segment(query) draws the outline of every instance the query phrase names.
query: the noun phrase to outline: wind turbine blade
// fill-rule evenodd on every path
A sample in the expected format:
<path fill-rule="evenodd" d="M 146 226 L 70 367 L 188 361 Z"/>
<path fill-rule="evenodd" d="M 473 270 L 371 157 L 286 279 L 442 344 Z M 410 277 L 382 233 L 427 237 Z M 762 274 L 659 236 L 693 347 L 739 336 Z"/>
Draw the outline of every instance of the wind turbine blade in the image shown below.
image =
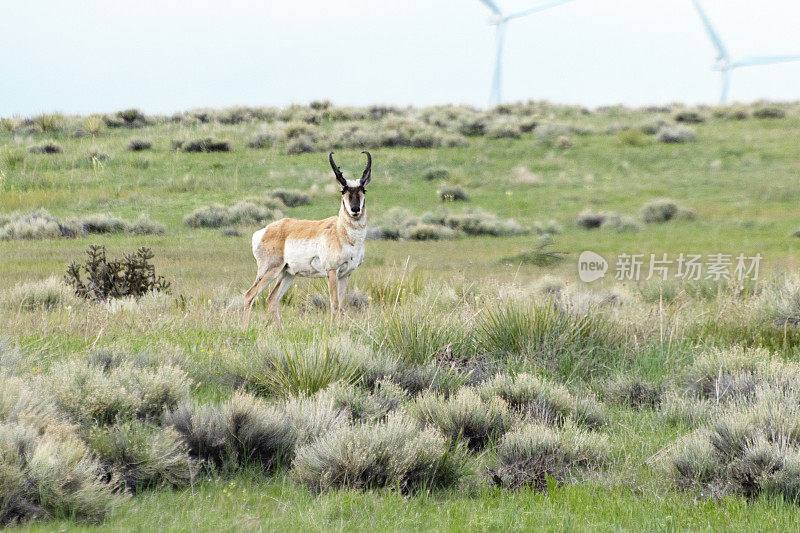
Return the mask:
<path fill-rule="evenodd" d="M 573 0 L 553 0 L 528 9 L 513 13 L 512 13 L 505 17 L 505 20 L 510 20 L 516 18 L 521 17 L 537 12 L 546 10 L 571 1 Z"/>
<path fill-rule="evenodd" d="M 496 36 L 496 52 L 495 67 L 493 77 L 492 89 L 490 97 L 490 105 L 493 106 L 498 105 L 502 100 L 502 57 L 503 53 L 506 22 L 502 22 L 497 25 Z"/>
<path fill-rule="evenodd" d="M 722 81 L 722 86 L 721 91 L 720 104 L 724 104 L 726 103 L 730 85 L 731 77 L 731 73 L 729 70 L 721 71 Z"/>
<path fill-rule="evenodd" d="M 693 3 L 704 25 L 709 36 L 718 52 L 718 59 L 728 59 L 729 55 L 718 34 L 717 34 L 708 17 L 700 4 L 699 0 L 692 0 Z"/>
<path fill-rule="evenodd" d="M 731 67 L 738 67 L 753 66 L 774 64 L 779 63 L 796 61 L 800 60 L 800 55 L 795 55 L 793 56 L 761 56 L 746 58 L 735 62 L 731 64 Z"/>
<path fill-rule="evenodd" d="M 497 4 L 492 0 L 480 0 L 481 2 L 482 3 L 495 13 L 497 16 L 502 17 L 502 12 Z"/>

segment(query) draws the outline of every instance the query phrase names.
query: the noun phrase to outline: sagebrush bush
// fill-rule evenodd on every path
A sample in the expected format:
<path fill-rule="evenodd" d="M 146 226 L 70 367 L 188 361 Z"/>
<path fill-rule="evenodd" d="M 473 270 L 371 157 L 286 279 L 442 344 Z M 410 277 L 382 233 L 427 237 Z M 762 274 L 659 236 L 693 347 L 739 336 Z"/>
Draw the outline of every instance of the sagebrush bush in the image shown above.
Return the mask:
<path fill-rule="evenodd" d="M 764 107 L 759 107 L 753 111 L 753 117 L 761 119 L 780 118 L 786 117 L 786 112 L 782 109 L 778 107 L 772 106 L 766 106 Z"/>
<path fill-rule="evenodd" d="M 376 381 L 371 392 L 343 383 L 335 383 L 324 390 L 319 394 L 333 399 L 333 406 L 338 409 L 343 409 L 348 412 L 352 421 L 370 422 L 385 419 L 389 413 L 399 408 L 408 398 L 408 393 L 397 384 L 391 381 L 387 376 Z"/>
<path fill-rule="evenodd" d="M 290 189 L 278 188 L 267 191 L 266 195 L 269 197 L 278 199 L 287 207 L 295 207 L 308 204 L 312 201 L 310 195 L 302 191 L 295 189 Z"/>
<path fill-rule="evenodd" d="M 129 232 L 136 235 L 161 235 L 166 233 L 166 226 L 159 222 L 153 220 L 146 214 L 141 214 L 135 221 L 130 224 L 129 228 Z"/>
<path fill-rule="evenodd" d="M 188 397 L 191 383 L 185 372 L 171 365 L 160 365 L 155 368 L 138 367 L 128 362 L 109 368 L 93 363 L 78 360 L 55 362 L 46 375 L 41 376 L 41 386 L 49 390 L 56 405 L 76 422 L 82 425 L 102 425 L 139 418 L 158 421 L 164 409 L 170 409 Z"/>
<path fill-rule="evenodd" d="M 450 173 L 449 169 L 442 167 L 433 167 L 423 171 L 422 178 L 428 181 L 439 181 L 448 179 L 450 177 Z"/>
<path fill-rule="evenodd" d="M 338 488 L 362 490 L 381 488 L 393 488 L 405 493 L 455 486 L 466 473 L 467 469 L 464 454 L 460 447 L 451 448 L 447 440 L 433 428 L 422 429 L 414 422 L 400 415 L 391 415 L 385 422 L 342 427 L 323 436 L 315 442 L 299 449 L 293 462 L 292 471 L 296 478 L 314 492 L 321 492 Z"/>
<path fill-rule="evenodd" d="M 98 523 L 125 498 L 118 493 L 119 479 L 112 475 L 104 475 L 101 465 L 89 452 L 84 444 L 73 434 L 66 430 L 59 432 L 41 434 L 31 426 L 0 422 L 0 525 L 10 525 L 36 518 L 73 519 Z"/>
<path fill-rule="evenodd" d="M 682 110 L 675 114 L 673 118 L 676 122 L 687 123 L 692 123 L 696 124 L 705 122 L 706 118 L 696 111 L 690 110 Z"/>
<path fill-rule="evenodd" d="M 673 479 L 680 487 L 704 489 L 716 497 L 733 494 L 754 498 L 763 493 L 781 497 L 790 502 L 797 503 L 800 492 L 796 477 L 800 463 L 800 400 L 796 388 L 763 384 L 756 387 L 751 401 L 733 403 L 705 426 L 684 437 L 668 449 L 667 467 Z"/>
<path fill-rule="evenodd" d="M 494 139 L 509 138 L 519 138 L 521 135 L 520 125 L 514 121 L 504 120 L 506 121 L 498 121 L 491 124 L 485 133 L 486 137 Z"/>
<path fill-rule="evenodd" d="M 523 373 L 513 376 L 506 374 L 499 374 L 480 386 L 480 395 L 485 398 L 498 397 L 503 399 L 508 405 L 517 410 L 523 415 L 540 423 L 558 427 L 562 426 L 568 421 L 594 430 L 605 424 L 606 418 L 604 407 L 593 396 L 583 395 L 574 395 L 564 386 L 528 373 Z"/>
<path fill-rule="evenodd" d="M 694 212 L 686 208 L 681 207 L 673 200 L 665 198 L 660 198 L 644 204 L 640 209 L 639 214 L 642 220 L 646 223 L 663 223 L 675 219 L 690 219 L 694 218 Z"/>
<path fill-rule="evenodd" d="M 445 202 L 460 201 L 465 201 L 469 199 L 469 197 L 465 189 L 459 185 L 448 184 L 444 184 L 438 188 L 437 193 L 441 201 Z"/>
<path fill-rule="evenodd" d="M 661 387 L 647 380 L 628 375 L 623 375 L 616 378 L 608 380 L 605 384 L 604 389 L 604 395 L 606 400 L 612 402 L 629 406 L 636 409 L 649 408 L 653 408 L 661 402 L 662 392 Z"/>
<path fill-rule="evenodd" d="M 437 428 L 454 443 L 463 442 L 471 449 L 477 450 L 485 448 L 491 440 L 499 438 L 509 429 L 514 421 L 506 402 L 497 396 L 491 396 L 485 399 L 472 388 L 464 387 L 448 398 L 434 393 L 427 393 L 419 397 L 414 404 L 411 412 L 420 423 Z"/>
<path fill-rule="evenodd" d="M 648 141 L 643 132 L 633 128 L 620 131 L 616 136 L 619 143 L 627 146 L 638 147 L 645 145 Z"/>
<path fill-rule="evenodd" d="M 599 228 L 610 221 L 620 217 L 616 213 L 605 211 L 598 212 L 587 209 L 578 214 L 576 222 L 579 228 L 586 229 L 592 229 Z"/>
<path fill-rule="evenodd" d="M 758 299 L 758 305 L 762 315 L 775 324 L 781 326 L 791 325 L 795 326 L 800 324 L 800 277 L 791 275 L 783 275 L 772 279 L 763 285 L 762 291 Z"/>
<path fill-rule="evenodd" d="M 93 214 L 82 218 L 83 228 L 86 233 L 95 234 L 102 234 L 123 232 L 128 231 L 129 225 L 125 220 L 108 214 Z"/>
<path fill-rule="evenodd" d="M 44 280 L 17 284 L 2 296 L 2 302 L 6 307 L 19 310 L 34 310 L 39 309 L 50 310 L 79 304 L 79 300 L 75 295 L 73 290 L 61 279 L 53 276 Z"/>
<path fill-rule="evenodd" d="M 561 483 L 577 480 L 588 472 L 599 469 L 609 461 L 611 448 L 608 438 L 604 435 L 582 431 L 573 427 L 556 430 L 540 424 L 526 424 L 507 433 L 501 440 L 497 448 L 496 462 L 489 470 L 489 477 L 493 484 L 512 489 L 526 487 L 539 491 L 548 490 L 547 477 L 554 478 L 556 482 Z"/>
<path fill-rule="evenodd" d="M 190 141 L 183 142 L 178 145 L 179 149 L 185 152 L 195 153 L 224 152 L 230 152 L 230 144 L 226 141 L 220 141 L 213 138 L 203 138 Z"/>
<path fill-rule="evenodd" d="M 148 150 L 152 148 L 152 141 L 144 139 L 131 139 L 127 147 L 129 151 L 143 151 Z"/>
<path fill-rule="evenodd" d="M 248 148 L 257 149 L 269 148 L 274 144 L 277 139 L 277 136 L 271 133 L 262 133 L 257 135 L 245 144 Z"/>
<path fill-rule="evenodd" d="M 279 210 L 245 200 L 228 207 L 221 204 L 213 204 L 199 207 L 184 217 L 183 221 L 184 225 L 195 228 L 205 227 L 216 228 L 231 225 L 261 225 L 272 221 L 283 216 Z"/>
<path fill-rule="evenodd" d="M 55 142 L 51 141 L 36 145 L 29 148 L 29 152 L 35 154 L 58 154 L 62 153 L 62 149 L 60 145 Z"/>
<path fill-rule="evenodd" d="M 179 488 L 188 485 L 193 479 L 195 472 L 195 466 L 180 435 L 172 427 L 159 428 L 136 421 L 115 424 L 105 428 L 93 428 L 88 438 L 90 449 L 100 460 L 109 465 L 110 470 L 118 474 L 126 489 L 135 492 L 147 488 L 161 488 L 168 486 Z"/>
<path fill-rule="evenodd" d="M 286 142 L 285 151 L 287 155 L 310 153 L 319 150 L 313 139 L 307 135 L 302 135 L 298 137 L 291 138 Z"/>
<path fill-rule="evenodd" d="M 662 127 L 656 134 L 656 140 L 661 143 L 684 143 L 694 141 L 696 136 L 694 130 L 689 127 L 682 127 Z"/>

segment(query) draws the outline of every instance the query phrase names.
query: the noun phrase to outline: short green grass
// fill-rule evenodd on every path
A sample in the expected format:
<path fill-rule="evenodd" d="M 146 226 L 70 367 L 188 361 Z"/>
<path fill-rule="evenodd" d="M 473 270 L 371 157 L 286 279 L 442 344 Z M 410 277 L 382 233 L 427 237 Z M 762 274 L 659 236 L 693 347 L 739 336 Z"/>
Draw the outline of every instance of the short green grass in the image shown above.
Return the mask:
<path fill-rule="evenodd" d="M 303 305 L 315 294 L 324 294 L 324 284 L 299 280 L 289 295 L 283 317 L 287 335 L 349 335 L 373 346 L 416 346 L 405 336 L 433 329 L 431 350 L 410 355 L 425 360 L 447 337 L 461 350 L 454 323 L 467 330 L 479 323 L 488 307 L 510 297 L 533 299 L 535 282 L 545 274 L 562 279 L 573 289 L 627 290 L 637 302 L 629 312 L 605 310 L 625 342 L 608 360 L 585 362 L 564 357 L 560 364 L 538 364 L 522 357 L 505 357 L 499 364 L 504 371 L 538 371 L 578 389 L 600 390 L 603 380 L 625 372 L 657 382 L 668 381 L 707 345 L 766 345 L 791 361 L 799 359 L 796 325 L 777 328 L 760 320 L 756 297 L 743 301 L 729 295 L 705 299 L 680 287 L 673 293 L 654 291 L 652 285 L 621 287 L 610 278 L 583 288 L 577 278 L 576 257 L 587 248 L 611 259 L 619 253 L 762 253 L 762 278 L 796 270 L 800 262 L 800 239 L 790 236 L 800 225 L 800 169 L 795 146 L 800 130 L 800 108 L 786 104 L 786 118 L 726 120 L 703 108 L 707 122 L 696 125 L 697 141 L 683 144 L 658 144 L 648 134 L 633 143 L 604 130 L 613 123 L 634 126 L 652 118 L 671 122 L 672 113 L 613 108 L 588 114 L 544 106 L 539 120 L 570 123 L 591 133 L 570 135 L 571 148 L 553 147 L 527 132 L 517 139 L 468 138 L 468 146 L 452 148 L 373 148 L 373 177 L 367 197 L 368 220 L 376 220 L 391 207 L 402 206 L 416 214 L 440 208 L 440 181 L 424 179 L 430 168 L 447 168 L 446 181 L 464 187 L 470 199 L 448 207 L 477 207 L 528 226 L 554 219 L 565 229 L 548 249 L 565 252 L 564 260 L 543 266 L 507 260 L 538 247 L 537 236 L 463 238 L 433 242 L 369 241 L 365 263 L 352 278 L 352 288 L 373 295 L 370 307 L 335 322 Z M 282 141 L 262 150 L 244 147 L 265 125 L 257 120 L 236 125 L 161 122 L 138 129 L 108 128 L 91 137 L 74 138 L 70 128 L 45 134 L 0 134 L 0 214 L 44 208 L 61 217 L 102 212 L 134 221 L 142 212 L 167 226 L 166 235 L 95 235 L 78 239 L 0 242 L 0 294 L 10 294 L 15 284 L 57 276 L 91 244 L 104 244 L 112 255 L 146 246 L 153 249 L 158 272 L 172 282 L 173 295 L 152 308 L 80 304 L 33 310 L 4 306 L 0 311 L 1 337 L 20 348 L 27 372 L 41 373 L 53 362 L 96 348 L 117 348 L 173 356 L 192 369 L 196 400 L 229 398 L 233 387 L 221 380 L 230 353 L 245 354 L 273 327 L 260 300 L 247 331 L 239 324 L 239 298 L 252 281 L 256 269 L 250 250 L 251 227 L 241 228 L 241 237 L 225 237 L 219 229 L 191 229 L 181 222 L 196 207 L 217 202 L 228 205 L 275 188 L 298 189 L 315 194 L 310 205 L 282 209 L 289 217 L 320 218 L 335 214 L 339 201 L 325 152 L 284 155 Z M 45 520 L 24 526 L 30 530 L 80 529 L 143 530 L 157 526 L 165 530 L 611 530 L 791 530 L 800 518 L 799 506 L 776 499 L 710 498 L 703 494 L 675 489 L 655 465 L 666 447 L 688 429 L 664 424 L 656 412 L 610 405 L 607 432 L 613 445 L 612 465 L 579 483 L 563 485 L 548 493 L 478 488 L 467 492 L 448 490 L 404 496 L 392 491 L 333 491 L 315 497 L 283 470 L 272 477 L 248 470 L 227 476 L 199 476 L 189 489 L 144 491 L 124 503 L 101 524 Z M 586 208 L 636 216 L 642 204 L 666 196 L 695 211 L 696 219 L 646 225 L 637 233 L 578 229 L 574 219 Z M 170 150 L 171 140 L 211 137 L 231 142 L 232 152 L 186 153 Z M 350 176 L 359 175 L 364 162 L 357 150 L 336 149 L 337 164 Z M 433 315 L 428 328 L 397 328 L 396 339 L 386 333 L 387 324 Z M 31 154 L 26 148 L 52 138 L 62 147 L 62 154 Z M 538 186 L 515 179 L 514 168 L 522 165 L 542 179 Z M 127 149 L 131 137 L 152 140 L 152 149 L 134 153 Z M 105 161 L 90 161 L 90 151 L 109 154 Z"/>

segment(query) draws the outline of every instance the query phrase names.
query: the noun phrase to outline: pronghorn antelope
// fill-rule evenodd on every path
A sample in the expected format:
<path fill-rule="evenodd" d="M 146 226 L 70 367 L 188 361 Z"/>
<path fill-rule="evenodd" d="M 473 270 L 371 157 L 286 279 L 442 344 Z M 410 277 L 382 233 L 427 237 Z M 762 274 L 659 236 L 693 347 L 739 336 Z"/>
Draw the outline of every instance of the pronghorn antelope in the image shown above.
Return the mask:
<path fill-rule="evenodd" d="M 252 234 L 252 248 L 258 270 L 255 282 L 245 295 L 243 321 L 246 328 L 254 300 L 272 280 L 278 279 L 268 297 L 267 304 L 279 329 L 282 327 L 279 311 L 279 301 L 290 287 L 295 276 L 308 277 L 327 277 L 330 295 L 331 314 L 341 311 L 346 302 L 348 281 L 351 274 L 364 260 L 366 230 L 365 189 L 371 178 L 371 155 L 365 151 L 367 164 L 360 180 L 346 180 L 334 162 L 332 151 L 329 156 L 329 161 L 337 180 L 341 186 L 342 199 L 338 215 L 321 220 L 301 220 L 286 218 L 274 222 Z"/>

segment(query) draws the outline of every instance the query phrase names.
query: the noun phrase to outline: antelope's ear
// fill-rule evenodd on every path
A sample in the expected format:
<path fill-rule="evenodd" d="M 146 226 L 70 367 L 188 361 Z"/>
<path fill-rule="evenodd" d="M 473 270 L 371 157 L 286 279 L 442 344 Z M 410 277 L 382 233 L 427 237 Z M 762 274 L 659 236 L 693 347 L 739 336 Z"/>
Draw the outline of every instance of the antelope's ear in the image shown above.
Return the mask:
<path fill-rule="evenodd" d="M 370 153 L 366 151 L 361 152 L 367 155 L 367 165 L 361 177 L 360 182 L 361 187 L 365 187 L 370 182 L 371 178 L 371 167 L 372 161 Z"/>
<path fill-rule="evenodd" d="M 338 166 L 335 163 L 333 159 L 333 151 L 329 155 L 329 161 L 335 175 L 336 179 L 342 187 L 347 187 L 347 182 Z"/>

